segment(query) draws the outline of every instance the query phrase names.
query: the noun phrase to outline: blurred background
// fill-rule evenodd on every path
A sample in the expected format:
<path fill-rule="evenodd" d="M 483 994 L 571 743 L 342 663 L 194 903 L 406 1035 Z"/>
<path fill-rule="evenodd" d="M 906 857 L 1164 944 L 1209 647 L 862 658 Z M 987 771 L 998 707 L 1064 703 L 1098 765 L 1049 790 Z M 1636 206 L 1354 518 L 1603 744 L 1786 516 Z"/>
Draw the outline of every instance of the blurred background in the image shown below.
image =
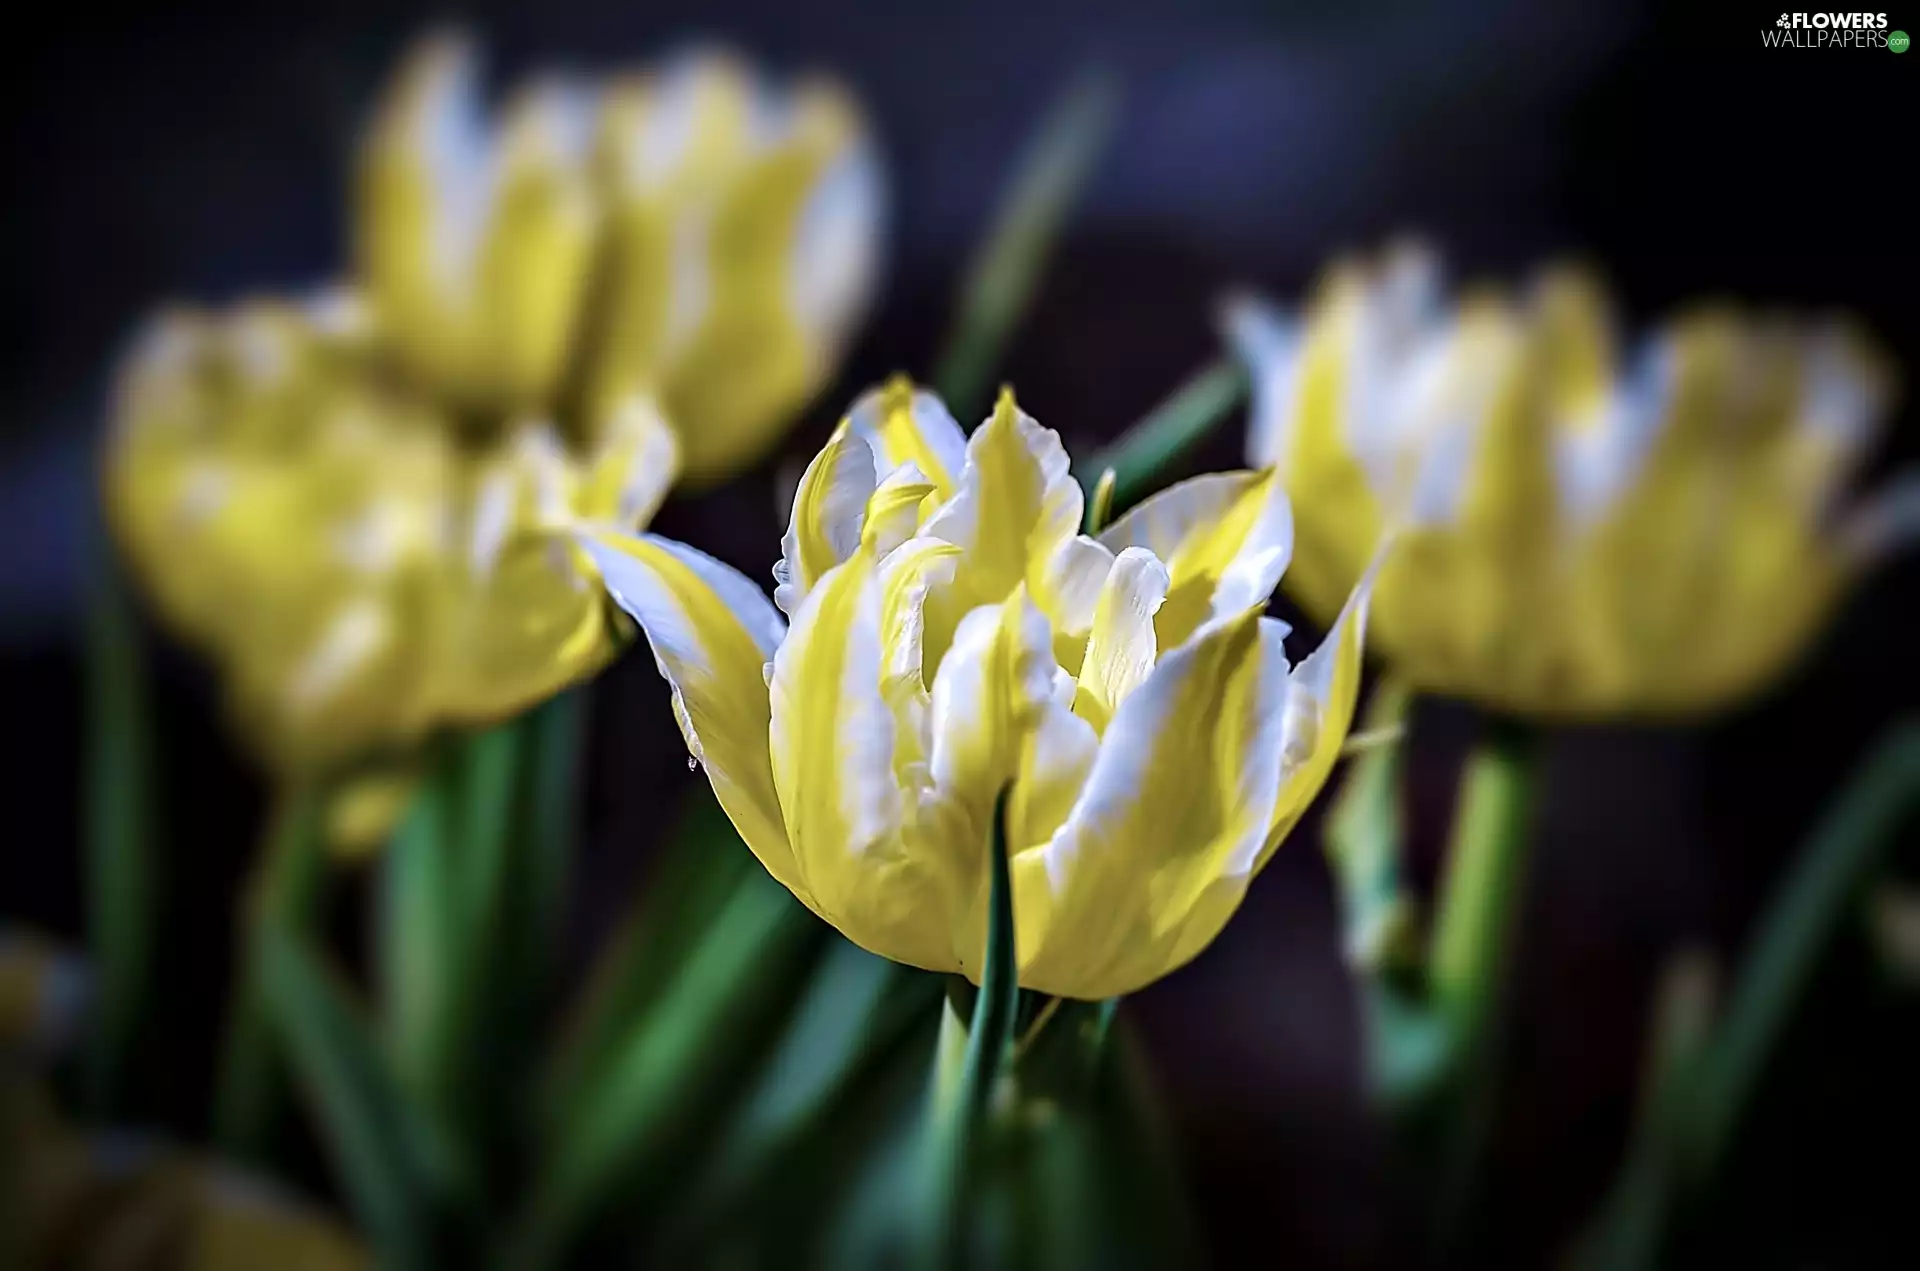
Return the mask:
<path fill-rule="evenodd" d="M 1642 5 L 1354 4 L 1071 2 L 921 6 L 743 0 L 698 4 L 584 3 L 303 8 L 296 17 L 220 2 L 117 15 L 81 2 L 45 8 L 9 55 L 0 169 L 13 174 L 0 250 L 0 807 L 0 918 L 81 941 L 78 612 L 109 372 L 138 320 L 158 303 L 297 288 L 340 269 L 353 142 L 377 90 L 412 36 L 450 16 L 482 35 L 496 85 L 548 64 L 607 69 L 699 36 L 721 38 L 779 70 L 830 69 L 864 97 L 896 183 L 885 282 L 846 368 L 770 462 L 716 492 L 674 496 L 653 525 L 765 580 L 787 512 L 776 502 L 856 391 L 896 370 L 927 373 L 1003 178 L 1040 114 L 1075 70 L 1094 60 L 1116 71 L 1124 93 L 1114 139 L 1067 228 L 1004 368 L 1026 407 L 1082 454 L 1128 425 L 1219 349 L 1213 307 L 1230 286 L 1298 297 L 1327 258 L 1411 229 L 1432 239 L 1460 275 L 1513 279 L 1542 258 L 1570 253 L 1598 263 L 1633 323 L 1705 293 L 1857 315 L 1912 376 L 1920 329 L 1906 258 L 1920 206 L 1908 169 L 1920 58 L 1760 48 L 1774 11 L 1745 5 L 1697 18 Z M 1731 955 L 1835 786 L 1887 722 L 1919 708 L 1920 563 L 1910 552 L 1857 593 L 1803 666 L 1761 700 L 1707 727 L 1562 729 L 1553 739 L 1506 1047 L 1507 1091 L 1486 1184 L 1502 1214 L 1494 1263 L 1538 1266 L 1584 1221 L 1613 1172 L 1630 1123 L 1655 969 L 1681 941 Z M 1281 853 L 1215 947 L 1135 1002 L 1207 1246 L 1219 1261 L 1308 1266 L 1397 1266 L 1397 1197 L 1362 1096 L 1357 1014 L 1325 867 L 1308 836 Z M 1876 945 L 1864 913 L 1828 953 L 1737 1145 L 1713 1212 L 1688 1237 L 1746 1266 L 1901 1266 L 1920 1123 L 1920 994 Z M 160 641 L 165 816 L 184 863 L 166 880 L 165 1030 L 143 1054 L 140 1097 L 156 1116 L 176 1115 L 212 1058 L 234 898 L 265 795 L 220 722 L 210 677 L 195 659 Z M 594 687 L 582 881 L 569 922 L 569 948 L 582 963 L 646 873 L 664 806 L 695 783 L 650 658 L 618 663 Z M 1416 872 L 1430 886 L 1471 715 L 1451 706 L 1418 715 L 1410 755 Z M 1909 381 L 1874 473 L 1920 457 Z M 1195 471 L 1238 463 L 1241 430 L 1229 424 L 1191 461 Z M 1904 843 L 1894 869 L 1920 879 L 1920 842 Z"/>

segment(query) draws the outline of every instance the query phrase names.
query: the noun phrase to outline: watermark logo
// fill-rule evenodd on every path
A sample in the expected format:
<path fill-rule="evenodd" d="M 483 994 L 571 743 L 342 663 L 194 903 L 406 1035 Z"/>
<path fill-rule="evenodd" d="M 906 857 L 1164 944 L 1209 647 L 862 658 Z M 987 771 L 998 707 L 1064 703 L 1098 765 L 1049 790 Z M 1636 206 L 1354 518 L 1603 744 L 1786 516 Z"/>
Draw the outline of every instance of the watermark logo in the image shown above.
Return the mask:
<path fill-rule="evenodd" d="M 1862 12 L 1831 13 L 1782 12 L 1772 27 L 1761 30 L 1763 46 L 1769 48 L 1826 49 L 1890 49 L 1896 53 L 1905 52 L 1910 40 L 1903 31 L 1889 31 L 1887 14 Z"/>

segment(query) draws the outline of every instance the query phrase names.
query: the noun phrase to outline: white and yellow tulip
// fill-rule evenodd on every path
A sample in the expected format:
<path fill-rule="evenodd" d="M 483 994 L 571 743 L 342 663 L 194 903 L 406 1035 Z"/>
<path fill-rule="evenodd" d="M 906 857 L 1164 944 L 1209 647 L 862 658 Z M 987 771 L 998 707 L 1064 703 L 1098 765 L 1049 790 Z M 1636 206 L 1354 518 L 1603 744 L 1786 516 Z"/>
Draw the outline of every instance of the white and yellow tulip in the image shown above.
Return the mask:
<path fill-rule="evenodd" d="M 1617 366 L 1612 325 L 1596 286 L 1575 271 L 1549 272 L 1523 300 L 1483 292 L 1449 305 L 1432 258 L 1407 247 L 1375 267 L 1338 267 L 1300 317 L 1248 301 L 1231 310 L 1230 331 L 1254 375 L 1254 407 L 1248 457 L 1285 481 L 1298 519 L 1298 546 L 1287 589 L 1316 618 L 1332 615 L 1391 529 L 1395 543 L 1374 591 L 1373 644 L 1414 687 L 1533 717 L 1695 713 L 1728 704 L 1766 683 L 1812 640 L 1853 581 L 1912 514 L 1912 492 L 1847 508 L 1841 495 L 1886 410 L 1891 380 L 1875 351 L 1847 327 L 1749 318 L 1721 306 L 1698 309 L 1657 332 L 1624 367 Z"/>
<path fill-rule="evenodd" d="M 642 401 L 613 422 L 592 452 L 574 455 L 544 426 L 528 422 L 489 446 L 462 441 L 437 409 L 387 382 L 351 301 L 336 296 L 321 306 L 258 301 L 221 315 L 175 313 L 151 327 L 124 368 L 106 471 L 107 505 L 119 539 L 170 623 L 216 660 L 247 734 L 277 768 L 311 770 L 408 744 L 432 726 L 490 721 L 520 710 L 599 668 L 615 647 L 591 565 L 571 539 L 581 523 L 637 529 L 669 490 L 674 469 L 674 435 Z"/>
<path fill-rule="evenodd" d="M 446 37 L 423 42 L 399 73 L 363 147 L 355 228 L 359 272 L 388 345 L 411 376 L 452 407 L 485 417 L 568 412 L 571 436 L 592 441 L 636 394 L 656 399 L 680 435 L 683 475 L 696 481 L 719 478 L 759 458 L 827 380 L 866 305 L 878 266 L 884 195 L 878 159 L 857 105 L 834 84 L 816 80 L 780 88 L 729 55 L 701 51 L 605 84 L 551 76 L 523 87 L 494 126 L 481 107 L 476 56 L 465 40 Z"/>
<path fill-rule="evenodd" d="M 898 380 L 857 403 L 799 482 L 773 603 L 746 577 L 690 547 L 655 536 L 583 535 L 613 596 L 645 629 L 690 749 L 743 838 L 774 877 L 857 944 L 902 963 L 979 978 L 986 921 L 990 824 L 998 793 L 1009 789 L 1007 820 L 1022 985 L 1083 1000 L 1132 991 L 1186 963 L 1216 936 L 1261 868 L 1325 781 L 1350 725 L 1359 674 L 1366 590 L 1357 590 L 1318 652 L 1291 669 L 1282 647 L 1285 625 L 1261 613 L 1288 562 L 1292 534 L 1287 500 L 1276 478 L 1251 471 L 1203 476 L 1163 491 L 1094 537 L 1079 533 L 1084 504 L 1058 436 L 1018 410 L 1010 393 L 968 439 L 936 398 Z"/>

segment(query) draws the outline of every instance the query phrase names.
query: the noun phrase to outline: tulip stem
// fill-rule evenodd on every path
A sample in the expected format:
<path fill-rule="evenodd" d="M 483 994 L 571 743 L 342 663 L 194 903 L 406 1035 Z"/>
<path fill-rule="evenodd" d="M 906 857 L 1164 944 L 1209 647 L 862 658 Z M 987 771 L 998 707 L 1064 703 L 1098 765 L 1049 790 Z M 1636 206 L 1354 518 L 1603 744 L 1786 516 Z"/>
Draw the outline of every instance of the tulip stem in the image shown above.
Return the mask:
<path fill-rule="evenodd" d="M 1110 468 L 1115 475 L 1109 503 L 1111 510 L 1122 511 L 1150 493 L 1159 484 L 1161 471 L 1206 436 L 1244 400 L 1248 386 L 1247 374 L 1238 359 L 1224 357 L 1194 374 L 1149 414 L 1093 456 L 1083 471 L 1101 473 Z"/>
<path fill-rule="evenodd" d="M 260 1158 L 284 1093 L 279 1048 L 266 1001 L 261 967 L 266 929 L 302 930 L 316 902 L 325 876 L 323 819 L 327 793 L 322 782 L 297 779 L 280 789 L 242 901 L 239 936 L 241 944 L 214 1104 L 214 1138 L 223 1151 L 246 1160 Z"/>
<path fill-rule="evenodd" d="M 86 1094 L 93 1114 L 102 1121 L 121 1111 L 127 1059 L 133 1047 L 150 964 L 156 890 L 156 865 L 150 706 L 137 618 L 103 531 L 94 545 L 86 612 L 87 741 L 86 806 L 88 928 L 99 975 L 86 1068 Z"/>
<path fill-rule="evenodd" d="M 933 381 L 953 414 L 964 421 L 978 416 L 1009 337 L 1027 307 L 1054 240 L 1106 144 L 1116 106 L 1117 90 L 1109 74 L 1090 69 L 1077 77 L 1049 111 L 1000 202 L 990 232 L 968 268 L 950 341 L 936 364 Z"/>
<path fill-rule="evenodd" d="M 1444 1079 L 1451 1083 L 1450 1123 L 1438 1216 L 1443 1243 L 1455 1235 L 1471 1201 L 1474 1175 L 1492 1122 L 1498 1058 L 1496 1024 L 1505 989 L 1510 948 L 1523 895 L 1529 826 L 1534 803 L 1539 748 L 1537 737 L 1525 725 L 1509 720 L 1492 720 L 1482 745 L 1469 757 L 1462 784 L 1430 960 L 1430 996 L 1444 1040 Z"/>

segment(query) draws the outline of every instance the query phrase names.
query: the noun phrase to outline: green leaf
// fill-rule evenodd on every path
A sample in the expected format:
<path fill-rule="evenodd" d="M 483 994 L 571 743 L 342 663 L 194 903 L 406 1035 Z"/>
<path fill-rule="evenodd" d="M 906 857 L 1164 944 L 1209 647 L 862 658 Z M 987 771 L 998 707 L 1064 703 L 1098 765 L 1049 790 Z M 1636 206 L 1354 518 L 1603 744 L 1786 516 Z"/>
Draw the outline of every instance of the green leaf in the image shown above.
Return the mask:
<path fill-rule="evenodd" d="M 85 775 L 86 890 L 89 943 L 96 977 L 85 1071 L 86 1098 L 92 1114 L 102 1121 L 124 1110 L 125 1078 L 146 995 L 157 903 L 157 863 L 151 708 L 138 620 L 103 530 L 93 545 L 86 610 L 87 757 Z"/>
<path fill-rule="evenodd" d="M 779 884 L 757 869 L 746 874 L 664 991 L 645 1014 L 625 1020 L 603 1066 L 585 1071 L 579 1095 L 568 1101 L 535 1170 L 533 1190 L 513 1238 L 508 1262 L 517 1269 L 552 1266 L 616 1196 L 626 1203 L 654 1195 L 677 1168 L 687 1147 L 740 1089 L 740 1078 L 786 1017 L 824 944 L 828 931 Z"/>
<path fill-rule="evenodd" d="M 638 891 L 632 910 L 596 964 L 587 988 L 544 1072 L 538 1095 L 539 1120 L 546 1125 L 570 1122 L 581 1116 L 580 1103 L 598 1076 L 607 1070 L 635 1020 L 644 1016 L 672 982 L 678 971 L 745 879 L 760 869 L 705 783 L 690 790 L 677 824 L 668 836 L 659 865 Z"/>
<path fill-rule="evenodd" d="M 1107 143 L 1119 95 L 1114 81 L 1102 71 L 1090 70 L 1078 76 L 1049 112 L 1002 199 L 991 230 L 969 268 L 951 337 L 936 365 L 933 382 L 954 415 L 965 423 L 984 412 L 992 380 L 1009 338 L 1029 302 L 1054 240 Z"/>
<path fill-rule="evenodd" d="M 245 1160 L 259 1159 L 283 1105 L 284 1086 L 276 1039 L 269 1020 L 260 967 L 262 933 L 270 926 L 299 931 L 312 921 L 326 882 L 325 808 L 329 792 L 324 782 L 291 782 L 279 792 L 258 857 L 253 864 L 239 918 L 239 956 L 215 1098 L 214 1139 L 231 1156 Z"/>
<path fill-rule="evenodd" d="M 1833 933 L 1877 860 L 1899 840 L 1898 830 L 1920 807 L 1920 723 L 1903 722 L 1882 738 L 1822 819 L 1789 875 L 1778 886 L 1730 995 L 1724 1020 L 1706 1061 L 1688 1135 L 1688 1171 L 1696 1181 L 1713 1177 L 1770 1056 Z"/>
<path fill-rule="evenodd" d="M 897 1079 L 888 1072 L 904 1064 L 924 1073 L 924 1056 L 915 1045 L 940 997 L 940 976 L 885 961 L 843 940 L 833 940 L 778 1046 L 757 1070 L 751 1091 L 698 1162 L 699 1177 L 685 1199 L 672 1202 L 664 1262 L 681 1261 L 748 1227 L 776 1234 L 777 1244 L 763 1251 L 769 1258 L 790 1247 L 803 1228 L 820 1226 L 821 1193 L 837 1188 L 861 1149 L 872 1091 Z"/>
<path fill-rule="evenodd" d="M 1680 1136 L 1688 1110 L 1700 1092 L 1701 1062 L 1711 1042 L 1714 1001 L 1713 966 L 1706 956 L 1689 950 L 1673 958 L 1663 970 L 1656 994 L 1649 1052 L 1641 1084 L 1641 1106 L 1621 1170 L 1592 1224 L 1568 1260 L 1574 1271 L 1632 1271 L 1658 1265 L 1664 1229 L 1678 1191 L 1684 1144 Z"/>
<path fill-rule="evenodd" d="M 1109 468 L 1115 475 L 1110 501 L 1110 514 L 1119 514 L 1164 484 L 1162 471 L 1201 441 L 1245 399 L 1249 381 L 1239 361 L 1227 357 L 1194 374 L 1160 405 L 1082 465 L 1074 465 L 1084 474 L 1102 474 Z"/>
<path fill-rule="evenodd" d="M 1010 1061 L 1019 1003 L 1018 972 L 1012 890 L 1005 829 L 1006 790 L 996 800 L 989 851 L 990 891 L 981 980 L 956 1067 L 952 1064 L 957 1042 L 944 1022 L 940 1057 L 936 1059 L 935 1093 L 929 1121 L 924 1255 L 933 1266 L 956 1267 L 965 1263 L 974 1201 L 980 1194 L 976 1179 L 995 1091 Z"/>
<path fill-rule="evenodd" d="M 525 760 L 530 787 L 522 801 L 524 866 L 517 890 L 523 918 L 519 926 L 527 992 L 536 1000 L 546 999 L 558 971 L 568 892 L 580 825 L 581 760 L 585 744 L 589 691 L 583 685 L 556 696 L 535 709 L 525 721 L 529 757 Z"/>
<path fill-rule="evenodd" d="M 452 1156 L 432 1128 L 403 1095 L 346 989 L 292 927 L 276 922 L 268 925 L 261 939 L 261 978 L 274 1018 L 334 1159 L 334 1172 L 360 1223 L 380 1253 L 380 1266 L 401 1270 L 429 1267 L 432 1237 L 424 1199 L 431 1189 L 458 1190 Z"/>

